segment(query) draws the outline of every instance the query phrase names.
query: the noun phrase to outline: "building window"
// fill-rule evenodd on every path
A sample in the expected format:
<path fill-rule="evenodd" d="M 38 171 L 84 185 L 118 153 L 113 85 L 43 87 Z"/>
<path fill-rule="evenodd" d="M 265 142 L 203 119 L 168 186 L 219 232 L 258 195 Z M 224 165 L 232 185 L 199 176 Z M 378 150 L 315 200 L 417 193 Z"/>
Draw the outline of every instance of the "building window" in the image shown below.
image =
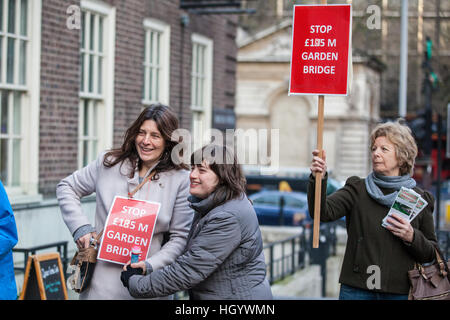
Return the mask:
<path fill-rule="evenodd" d="M 82 157 L 81 162 L 82 166 L 84 166 L 94 159 L 95 159 L 99 152 L 98 147 L 98 136 L 97 132 L 98 116 L 98 108 L 99 110 L 98 102 L 93 99 L 82 99 L 82 105 L 80 109 L 80 122 L 79 126 L 81 130 L 80 139 L 80 150 Z"/>
<path fill-rule="evenodd" d="M 191 100 L 192 122 L 192 134 L 194 149 L 201 147 L 204 143 L 208 142 L 209 137 L 204 134 L 211 128 L 212 106 L 212 72 L 213 50 L 213 41 L 203 36 L 196 34 L 192 34 L 192 60 L 191 83 Z"/>
<path fill-rule="evenodd" d="M 207 47 L 199 43 L 193 43 L 192 76 L 191 80 L 192 82 L 191 103 L 192 109 L 196 109 L 202 111 L 204 107 L 205 93 L 205 82 L 206 78 L 205 67 L 205 54 Z"/>
<path fill-rule="evenodd" d="M 39 143 L 38 131 L 39 119 L 40 44 L 41 8 L 41 1 L 19 0 L 0 0 L 0 179 L 5 186 L 12 203 L 25 202 L 24 197 L 38 194 L 38 179 Z"/>
<path fill-rule="evenodd" d="M 81 71 L 80 84 L 79 129 L 78 163 L 79 167 L 84 167 L 98 156 L 99 152 L 112 146 L 113 106 L 114 52 L 115 9 L 98 1 L 82 1 L 82 24 L 80 42 L 80 65 Z"/>
<path fill-rule="evenodd" d="M 21 153 L 20 151 L 22 138 L 21 129 L 21 100 L 22 92 L 13 90 L 0 90 L 0 121 L 1 125 L 0 140 L 0 179 L 6 186 L 13 187 L 20 187 L 20 165 Z"/>
<path fill-rule="evenodd" d="M 102 89 L 102 70 L 104 57 L 103 34 L 104 16 L 88 11 L 83 11 L 82 16 L 81 52 L 81 94 L 95 96 L 101 99 Z"/>
<path fill-rule="evenodd" d="M 148 18 L 144 20 L 145 39 L 144 44 L 143 80 L 142 95 L 142 103 L 146 105 L 158 102 L 169 104 L 169 72 L 170 50 L 170 26 L 158 20 Z"/>
<path fill-rule="evenodd" d="M 0 0 L 0 87 L 0 121 L 1 125 L 0 138 L 0 178 L 7 187 L 20 187 L 20 171 L 22 135 L 21 124 L 21 105 L 22 96 L 26 94 L 27 89 L 26 84 L 26 52 L 29 40 L 27 26 L 27 18 L 28 4 L 26 0 Z"/>

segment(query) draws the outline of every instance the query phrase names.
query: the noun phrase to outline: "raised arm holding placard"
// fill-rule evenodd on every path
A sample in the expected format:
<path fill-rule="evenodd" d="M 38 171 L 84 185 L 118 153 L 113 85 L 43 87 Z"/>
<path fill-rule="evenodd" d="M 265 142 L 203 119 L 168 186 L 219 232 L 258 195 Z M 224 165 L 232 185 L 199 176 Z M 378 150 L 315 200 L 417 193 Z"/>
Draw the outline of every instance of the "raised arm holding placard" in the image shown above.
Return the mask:
<path fill-rule="evenodd" d="M 417 188 L 414 180 L 411 176 L 417 151 L 417 146 L 408 127 L 399 123 L 388 122 L 377 126 L 372 132 L 370 141 L 373 172 L 364 178 L 354 176 L 347 179 L 345 186 L 331 195 L 327 196 L 322 185 L 320 219 L 323 222 L 333 221 L 345 216 L 348 238 L 341 272 L 339 280 L 341 284 L 340 299 L 356 299 L 360 297 L 367 299 L 407 299 L 410 288 L 407 274 L 415 262 L 420 263 L 431 262 L 435 256 L 434 245 L 437 241 L 433 221 L 434 199 L 430 193 Z M 316 204 L 314 192 L 315 182 L 312 175 L 324 174 L 323 183 L 326 187 L 326 158 L 319 157 L 319 152 L 315 149 L 311 166 L 311 175 L 308 190 L 308 204 L 311 213 Z M 420 205 L 421 211 L 414 220 L 408 218 L 414 213 L 417 203 L 422 197 L 428 206 Z M 391 210 L 391 214 L 386 219 L 386 227 L 382 226 L 383 221 Z M 377 270 L 377 274 L 373 275 L 373 270 Z"/>

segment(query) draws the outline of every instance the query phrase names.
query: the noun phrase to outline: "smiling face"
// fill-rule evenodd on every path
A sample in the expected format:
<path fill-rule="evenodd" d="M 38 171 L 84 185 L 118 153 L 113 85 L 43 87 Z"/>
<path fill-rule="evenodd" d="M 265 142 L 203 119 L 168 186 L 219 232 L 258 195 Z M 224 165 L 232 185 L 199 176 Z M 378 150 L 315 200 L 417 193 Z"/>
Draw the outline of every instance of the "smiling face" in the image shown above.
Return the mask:
<path fill-rule="evenodd" d="M 142 124 L 136 137 L 135 142 L 136 149 L 138 153 L 139 157 L 142 161 L 142 167 L 145 172 L 157 162 L 161 156 L 164 150 L 165 146 L 165 141 L 157 127 L 156 121 L 150 120 L 145 120 Z"/>
<path fill-rule="evenodd" d="M 207 198 L 216 188 L 219 182 L 219 178 L 218 177 L 205 161 L 203 161 L 202 164 L 194 165 L 192 167 L 190 175 L 190 194 L 202 199 Z"/>
<path fill-rule="evenodd" d="M 387 176 L 397 176 L 400 174 L 399 165 L 396 154 L 395 146 L 384 136 L 378 136 L 374 142 L 371 149 L 372 157 L 373 171 L 379 174 Z"/>

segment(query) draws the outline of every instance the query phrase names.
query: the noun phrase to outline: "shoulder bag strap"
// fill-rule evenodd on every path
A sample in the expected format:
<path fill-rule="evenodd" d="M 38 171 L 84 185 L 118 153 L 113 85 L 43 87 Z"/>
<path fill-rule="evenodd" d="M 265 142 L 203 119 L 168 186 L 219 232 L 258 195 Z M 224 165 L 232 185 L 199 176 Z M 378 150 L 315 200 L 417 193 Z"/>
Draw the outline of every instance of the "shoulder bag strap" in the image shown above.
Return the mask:
<path fill-rule="evenodd" d="M 97 235 L 96 240 L 97 241 L 99 241 L 102 235 L 103 231 L 104 230 L 100 231 L 101 232 Z"/>
<path fill-rule="evenodd" d="M 450 272 L 446 261 L 443 260 L 444 255 L 442 253 L 438 244 L 438 243 L 435 244 L 433 243 L 435 250 L 436 255 L 437 263 L 439 267 L 441 275 L 445 276 L 443 277 L 447 276 L 450 281 Z"/>
<path fill-rule="evenodd" d="M 154 170 L 146 177 L 143 180 L 133 191 L 128 193 L 128 197 L 130 198 L 134 198 L 133 197 L 137 191 L 139 191 L 145 183 L 147 183 L 156 173 L 156 171 Z"/>

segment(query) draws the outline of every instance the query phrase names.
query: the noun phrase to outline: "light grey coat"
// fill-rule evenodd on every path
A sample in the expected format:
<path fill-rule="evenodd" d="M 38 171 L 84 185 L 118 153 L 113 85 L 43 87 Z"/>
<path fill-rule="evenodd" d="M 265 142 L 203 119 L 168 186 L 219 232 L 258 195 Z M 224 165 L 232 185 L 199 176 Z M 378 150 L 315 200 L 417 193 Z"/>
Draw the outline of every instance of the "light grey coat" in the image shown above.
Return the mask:
<path fill-rule="evenodd" d="M 193 211 L 189 206 L 187 199 L 189 195 L 189 172 L 185 170 L 172 170 L 172 171 L 160 173 L 158 180 L 148 182 L 135 194 L 134 198 L 162 203 L 160 209 L 156 223 L 148 256 L 146 261 L 150 264 L 153 270 L 157 270 L 171 263 L 183 252 L 193 217 Z M 111 206 L 115 196 L 126 196 L 139 185 L 139 173 L 136 167 L 133 178 L 129 178 L 131 163 L 127 160 L 120 169 L 120 163 L 109 169 L 103 165 L 104 152 L 93 162 L 65 178 L 58 184 L 56 192 L 63 219 L 72 235 L 80 227 L 90 223 L 87 217 L 81 210 L 80 199 L 95 192 L 96 196 L 95 229 L 98 233 L 103 229 Z M 98 260 L 90 286 L 87 290 L 80 295 L 80 299 L 133 299 L 120 280 L 122 265 L 102 261 Z M 169 236 L 166 244 L 162 247 L 165 232 Z M 150 174 L 151 168 L 146 175 Z"/>
<path fill-rule="evenodd" d="M 271 289 L 266 277 L 266 266 L 263 251 L 263 244 L 258 222 L 255 212 L 250 202 L 244 195 L 239 199 L 230 200 L 214 208 L 211 196 L 206 199 L 195 203 L 198 198 L 190 197 L 190 201 L 194 201 L 191 205 L 196 211 L 185 252 L 171 264 L 161 269 L 144 276 L 134 275 L 129 279 L 129 289 L 131 294 L 136 297 L 151 297 L 162 296 L 188 289 L 192 300 L 204 300 L 223 299 L 268 300 L 272 299 Z"/>

